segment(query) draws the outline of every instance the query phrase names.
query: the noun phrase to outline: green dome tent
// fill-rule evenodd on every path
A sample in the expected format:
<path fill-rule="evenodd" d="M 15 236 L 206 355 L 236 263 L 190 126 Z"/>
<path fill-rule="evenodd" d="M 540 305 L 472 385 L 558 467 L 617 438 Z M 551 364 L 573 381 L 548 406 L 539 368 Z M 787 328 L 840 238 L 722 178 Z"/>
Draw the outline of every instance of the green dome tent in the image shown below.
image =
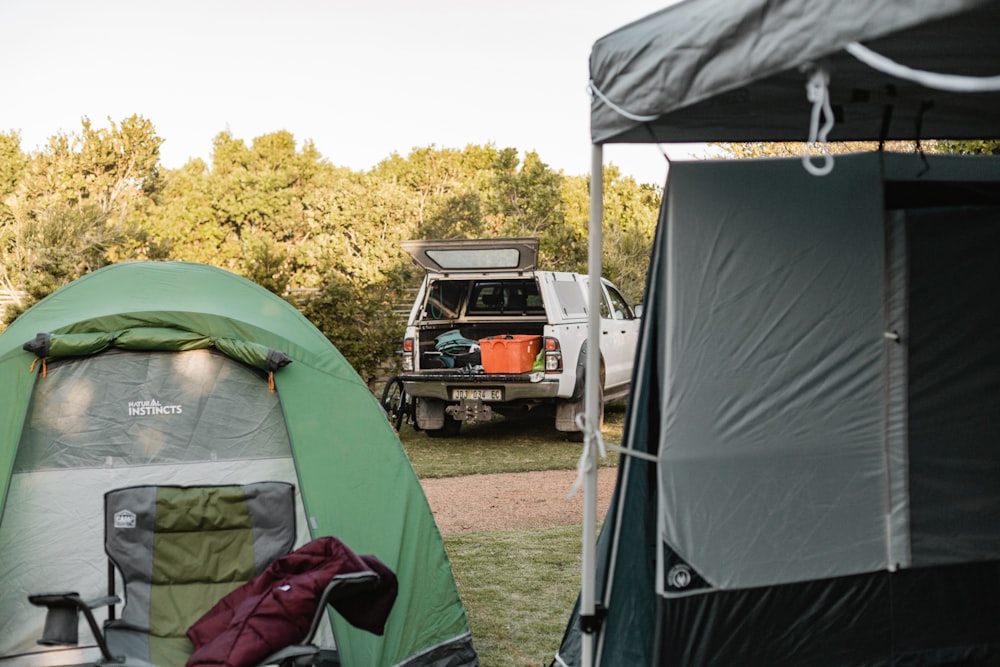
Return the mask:
<path fill-rule="evenodd" d="M 292 481 L 300 492 L 297 546 L 314 537 L 333 534 L 359 553 L 373 553 L 397 573 L 401 589 L 382 638 L 333 620 L 345 665 L 477 665 L 466 618 L 441 539 L 423 492 L 397 437 L 365 384 L 330 342 L 287 302 L 244 279 L 214 267 L 187 263 L 125 263 L 98 270 L 53 293 L 21 316 L 0 337 L 0 444 L 0 553 L 5 585 L 0 593 L 0 663 L 38 664 L 44 614 L 27 603 L 28 593 L 62 589 L 97 597 L 104 587 L 103 494 L 113 488 L 138 484 L 223 484 L 273 480 Z"/>

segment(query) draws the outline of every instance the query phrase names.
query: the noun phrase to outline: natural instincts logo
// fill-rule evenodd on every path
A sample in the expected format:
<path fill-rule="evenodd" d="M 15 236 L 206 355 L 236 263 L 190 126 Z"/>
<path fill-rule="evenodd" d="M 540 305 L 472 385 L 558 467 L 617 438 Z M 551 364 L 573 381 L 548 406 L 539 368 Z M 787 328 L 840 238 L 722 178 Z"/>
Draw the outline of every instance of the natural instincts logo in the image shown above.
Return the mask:
<path fill-rule="evenodd" d="M 182 413 L 182 405 L 162 405 L 158 400 L 143 400 L 139 401 L 128 401 L 128 416 L 176 415 Z"/>

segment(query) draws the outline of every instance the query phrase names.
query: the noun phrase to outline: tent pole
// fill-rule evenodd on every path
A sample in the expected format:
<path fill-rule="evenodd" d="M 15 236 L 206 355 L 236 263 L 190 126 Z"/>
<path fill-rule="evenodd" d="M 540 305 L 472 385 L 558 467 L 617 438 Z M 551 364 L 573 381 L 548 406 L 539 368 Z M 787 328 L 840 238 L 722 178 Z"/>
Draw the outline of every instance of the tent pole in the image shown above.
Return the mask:
<path fill-rule="evenodd" d="M 597 629 L 593 623 L 595 612 L 596 565 L 597 479 L 598 449 L 594 439 L 598 433 L 588 430 L 597 427 L 600 407 L 600 316 L 602 263 L 603 193 L 603 146 L 593 143 L 591 167 L 588 264 L 589 288 L 588 328 L 585 385 L 585 410 L 588 429 L 585 433 L 584 453 L 587 457 L 585 472 L 583 508 L 581 582 L 582 666 L 587 667 L 593 665 Z"/>

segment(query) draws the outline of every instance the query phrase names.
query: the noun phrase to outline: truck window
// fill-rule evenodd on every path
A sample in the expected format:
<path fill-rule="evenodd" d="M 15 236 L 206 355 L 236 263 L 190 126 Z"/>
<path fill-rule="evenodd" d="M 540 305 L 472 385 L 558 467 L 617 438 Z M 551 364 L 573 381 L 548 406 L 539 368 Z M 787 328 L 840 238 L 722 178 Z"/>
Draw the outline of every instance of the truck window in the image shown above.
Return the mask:
<path fill-rule="evenodd" d="M 477 281 L 472 288 L 467 314 L 472 315 L 545 315 L 544 306 L 535 280 L 502 280 L 500 281 Z"/>
<path fill-rule="evenodd" d="M 600 317 L 603 319 L 614 319 L 611 314 L 611 310 L 606 293 L 602 292 L 601 294 L 600 313 Z"/>
<path fill-rule="evenodd" d="M 614 288 L 606 284 L 605 286 L 610 304 L 612 319 L 625 320 L 634 319 L 634 315 L 632 310 L 621 294 Z M 604 312 L 605 306 L 602 299 L 602 317 L 605 317 Z"/>
<path fill-rule="evenodd" d="M 467 288 L 467 281 L 449 281 L 439 280 L 433 282 L 429 285 L 424 308 L 423 318 L 432 320 L 443 319 L 455 319 L 459 314 L 462 296 Z"/>
<path fill-rule="evenodd" d="M 557 280 L 552 284 L 557 297 L 557 304 L 561 307 L 564 316 L 571 317 L 578 317 L 585 316 L 587 311 L 582 284 L 574 280 Z"/>

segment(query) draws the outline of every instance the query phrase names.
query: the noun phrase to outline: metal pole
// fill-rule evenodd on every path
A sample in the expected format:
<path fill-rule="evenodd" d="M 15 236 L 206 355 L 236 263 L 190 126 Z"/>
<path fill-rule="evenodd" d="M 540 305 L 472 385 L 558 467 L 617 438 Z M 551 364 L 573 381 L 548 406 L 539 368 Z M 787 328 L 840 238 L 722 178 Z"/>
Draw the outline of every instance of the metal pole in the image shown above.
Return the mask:
<path fill-rule="evenodd" d="M 600 407 L 600 306 L 601 302 L 603 197 L 603 147 L 595 143 L 592 148 L 590 195 L 588 266 L 589 284 L 588 326 L 585 386 L 585 411 L 588 429 L 597 427 Z M 589 429 L 585 436 L 585 451 L 588 457 L 585 470 L 583 509 L 581 583 L 581 619 L 593 620 L 595 613 L 596 564 L 597 483 L 598 450 Z M 593 666 L 596 629 L 592 624 L 588 631 L 582 628 L 581 637 L 582 667 Z"/>

